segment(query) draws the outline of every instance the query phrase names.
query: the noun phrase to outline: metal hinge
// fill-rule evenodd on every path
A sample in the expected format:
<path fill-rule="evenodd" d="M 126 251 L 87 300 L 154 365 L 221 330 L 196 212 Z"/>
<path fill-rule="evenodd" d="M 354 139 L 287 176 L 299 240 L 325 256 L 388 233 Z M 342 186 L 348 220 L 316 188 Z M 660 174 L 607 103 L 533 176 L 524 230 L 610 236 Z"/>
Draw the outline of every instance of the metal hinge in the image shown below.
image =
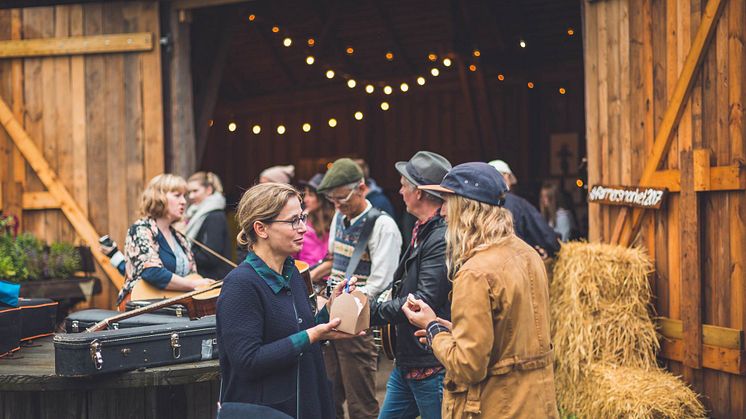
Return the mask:
<path fill-rule="evenodd" d="M 176 312 L 176 317 L 177 317 L 181 318 L 183 315 L 182 307 L 177 307 L 175 308 Z"/>
<path fill-rule="evenodd" d="M 101 351 L 101 343 L 97 340 L 93 340 L 90 345 L 90 355 L 96 369 L 97 370 L 101 370 L 103 362 Z"/>
<path fill-rule="evenodd" d="M 79 331 L 79 321 L 77 320 L 73 320 L 71 323 L 71 329 L 73 333 L 78 333 Z"/>
<path fill-rule="evenodd" d="M 181 346 L 179 342 L 179 336 L 176 332 L 171 335 L 171 340 L 172 354 L 174 359 L 179 359 L 181 354 L 180 350 Z"/>

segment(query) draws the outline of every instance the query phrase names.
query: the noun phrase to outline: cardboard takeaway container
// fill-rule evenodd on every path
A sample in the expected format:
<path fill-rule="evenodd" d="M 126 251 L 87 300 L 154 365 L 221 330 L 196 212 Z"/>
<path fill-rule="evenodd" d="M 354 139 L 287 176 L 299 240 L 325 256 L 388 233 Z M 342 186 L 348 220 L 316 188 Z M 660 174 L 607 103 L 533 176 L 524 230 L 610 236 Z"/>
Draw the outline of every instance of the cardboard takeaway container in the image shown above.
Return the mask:
<path fill-rule="evenodd" d="M 336 329 L 339 331 L 352 334 L 357 334 L 369 328 L 370 326 L 370 312 L 369 301 L 365 294 L 357 290 L 355 290 L 350 293 L 343 293 L 334 299 L 330 308 L 330 319 L 341 318 L 341 323 Z"/>

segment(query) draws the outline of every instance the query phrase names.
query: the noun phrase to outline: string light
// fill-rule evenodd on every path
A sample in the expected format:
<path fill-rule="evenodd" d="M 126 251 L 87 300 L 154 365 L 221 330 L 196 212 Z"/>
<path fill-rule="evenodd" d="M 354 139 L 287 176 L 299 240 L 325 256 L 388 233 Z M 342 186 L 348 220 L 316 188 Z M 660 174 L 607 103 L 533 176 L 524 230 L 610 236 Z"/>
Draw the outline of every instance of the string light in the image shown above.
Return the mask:
<path fill-rule="evenodd" d="M 253 22 L 256 18 L 256 15 L 255 14 L 251 14 L 248 16 L 248 20 Z"/>
<path fill-rule="evenodd" d="M 358 111 L 354 113 L 354 118 L 359 121 L 363 119 L 363 113 L 359 111 Z"/>
<path fill-rule="evenodd" d="M 534 84 L 533 82 L 529 82 L 528 81 L 527 86 L 529 89 L 533 89 L 534 88 Z"/>
<path fill-rule="evenodd" d="M 330 118 L 328 121 L 328 125 L 333 128 L 337 126 L 337 120 L 334 118 Z"/>
<path fill-rule="evenodd" d="M 445 67 L 450 67 L 452 63 L 451 59 L 446 57 L 447 58 L 444 58 L 442 62 Z"/>
<path fill-rule="evenodd" d="M 439 76 L 440 73 L 438 68 L 432 68 L 430 71 L 431 75 L 435 77 Z"/>
<path fill-rule="evenodd" d="M 315 60 L 316 59 L 312 56 L 308 56 L 307 55 L 306 60 L 307 65 L 311 65 L 314 64 Z"/>
<path fill-rule="evenodd" d="M 273 33 L 278 33 L 279 31 L 279 27 L 277 26 L 273 26 L 271 30 L 272 30 Z"/>
<path fill-rule="evenodd" d="M 387 95 L 390 95 L 393 91 L 392 87 L 387 85 L 383 88 L 383 92 Z"/>
<path fill-rule="evenodd" d="M 286 127 L 283 125 L 278 125 L 276 131 L 279 135 L 283 135 L 286 131 Z"/>
<path fill-rule="evenodd" d="M 347 85 L 349 88 L 353 88 L 356 87 L 356 81 L 353 79 L 351 79 L 347 81 Z"/>
<path fill-rule="evenodd" d="M 335 75 L 335 73 L 332 69 L 326 71 L 326 76 L 328 79 L 332 79 Z"/>
<path fill-rule="evenodd" d="M 349 45 L 346 49 L 346 53 L 349 55 L 352 55 L 354 53 L 354 49 L 350 46 Z"/>
<path fill-rule="evenodd" d="M 559 88 L 559 93 L 562 95 L 566 94 L 566 89 L 562 87 Z"/>
<path fill-rule="evenodd" d="M 437 55 L 433 53 L 429 53 L 431 54 L 428 54 L 428 59 L 432 62 L 433 62 L 437 60 Z"/>
<path fill-rule="evenodd" d="M 426 81 L 426 79 L 424 77 L 420 76 L 418 77 L 417 78 L 417 84 L 421 86 L 425 85 Z"/>
<path fill-rule="evenodd" d="M 213 119 L 209 119 L 208 122 L 208 126 L 211 127 L 214 125 L 214 121 Z"/>
<path fill-rule="evenodd" d="M 388 61 L 392 61 L 394 58 L 394 54 L 391 52 L 386 52 L 385 57 Z"/>
<path fill-rule="evenodd" d="M 369 84 L 365 86 L 365 89 L 366 93 L 371 94 L 373 93 L 375 89 L 373 85 Z"/>
<path fill-rule="evenodd" d="M 304 132 L 309 132 L 311 129 L 311 124 L 309 123 L 304 123 L 302 126 L 303 133 Z"/>
<path fill-rule="evenodd" d="M 385 102 L 381 102 L 380 107 L 383 111 L 386 111 L 390 109 L 389 103 L 384 101 Z"/>
<path fill-rule="evenodd" d="M 400 90 L 403 92 L 407 92 L 409 89 L 408 83 L 404 82 L 400 84 Z"/>
<path fill-rule="evenodd" d="M 505 76 L 502 74 L 498 74 L 497 78 L 498 78 L 499 81 L 503 81 L 505 80 Z"/>
<path fill-rule="evenodd" d="M 519 46 L 522 48 L 526 48 L 526 43 L 522 38 L 519 42 Z"/>
<path fill-rule="evenodd" d="M 569 28 L 568 28 L 567 32 L 568 36 L 573 36 L 574 34 L 575 33 L 573 28 L 571 27 Z"/>
<path fill-rule="evenodd" d="M 578 188 L 582 188 L 584 184 L 583 180 L 579 179 L 576 180 L 576 185 Z"/>
<path fill-rule="evenodd" d="M 474 50 L 473 51 L 473 56 L 476 57 L 480 57 L 481 53 L 480 50 L 476 49 Z"/>
<path fill-rule="evenodd" d="M 477 68 L 476 65 L 472 64 L 470 65 L 469 66 L 469 70 L 473 72 L 475 72 Z"/>
<path fill-rule="evenodd" d="M 307 44 L 309 47 L 313 47 L 315 44 L 315 40 L 314 38 L 310 38 L 307 40 Z"/>
<path fill-rule="evenodd" d="M 283 39 L 283 45 L 286 47 L 290 47 L 292 44 L 292 39 L 288 37 L 287 37 Z"/>
<path fill-rule="evenodd" d="M 237 129 L 237 124 L 234 122 L 230 122 L 228 125 L 228 130 L 231 132 L 235 132 Z"/>
<path fill-rule="evenodd" d="M 259 125 L 254 125 L 252 128 L 252 132 L 256 135 L 260 134 L 261 132 L 261 126 Z"/>

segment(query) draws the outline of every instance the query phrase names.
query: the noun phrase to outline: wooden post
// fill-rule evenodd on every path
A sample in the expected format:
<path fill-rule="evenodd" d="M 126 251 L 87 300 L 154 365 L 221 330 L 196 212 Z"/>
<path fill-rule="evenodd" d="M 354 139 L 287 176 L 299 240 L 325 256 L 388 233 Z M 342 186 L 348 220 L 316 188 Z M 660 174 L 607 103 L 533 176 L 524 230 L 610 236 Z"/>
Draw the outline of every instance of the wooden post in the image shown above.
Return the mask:
<path fill-rule="evenodd" d="M 702 171 L 695 168 L 695 162 L 702 159 L 702 153 L 688 149 L 680 152 L 681 189 L 680 197 L 679 238 L 680 242 L 681 258 L 680 270 L 681 274 L 681 318 L 683 323 L 684 343 L 684 365 L 688 367 L 698 369 L 702 368 L 702 289 L 700 235 L 700 220 L 699 201 L 695 187 L 697 180 L 697 173 Z M 695 152 L 700 156 L 695 158 Z M 709 158 L 706 165 L 709 166 Z"/>
<path fill-rule="evenodd" d="M 169 67 L 170 79 L 170 134 L 169 149 L 170 163 L 166 168 L 173 173 L 186 177 L 195 171 L 196 156 L 195 131 L 193 103 L 193 94 L 190 58 L 191 54 L 190 47 L 190 22 L 183 17 L 188 17 L 188 11 L 183 11 L 181 20 L 177 9 L 172 9 L 170 17 L 171 36 L 173 41 Z"/>
<path fill-rule="evenodd" d="M 93 248 L 97 248 L 99 235 L 70 193 L 52 169 L 42 153 L 22 127 L 4 100 L 0 99 L 0 121 L 19 150 L 52 196 L 60 203 L 61 209 L 81 238 L 85 241 L 87 245 Z M 120 289 L 123 284 L 124 280 L 117 270 L 109 263 L 108 258 L 100 252 L 93 252 L 94 256 L 111 281 Z"/>

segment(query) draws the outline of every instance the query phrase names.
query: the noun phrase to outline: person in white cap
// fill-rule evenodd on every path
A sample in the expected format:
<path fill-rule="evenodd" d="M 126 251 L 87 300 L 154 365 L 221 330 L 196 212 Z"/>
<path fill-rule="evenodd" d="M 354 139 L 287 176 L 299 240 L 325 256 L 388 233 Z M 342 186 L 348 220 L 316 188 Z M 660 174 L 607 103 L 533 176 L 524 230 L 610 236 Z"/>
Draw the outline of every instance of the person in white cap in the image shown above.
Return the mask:
<path fill-rule="evenodd" d="M 535 207 L 529 202 L 523 198 L 513 193 L 507 193 L 505 200 L 505 208 L 509 210 L 512 214 L 514 219 L 514 229 L 517 236 L 536 249 L 540 254 L 544 258 L 553 256 L 559 249 L 559 245 L 558 236 Z M 489 162 L 502 176 L 506 184 L 511 190 L 513 185 L 517 184 L 517 179 L 507 163 L 502 160 L 494 160 Z"/>

